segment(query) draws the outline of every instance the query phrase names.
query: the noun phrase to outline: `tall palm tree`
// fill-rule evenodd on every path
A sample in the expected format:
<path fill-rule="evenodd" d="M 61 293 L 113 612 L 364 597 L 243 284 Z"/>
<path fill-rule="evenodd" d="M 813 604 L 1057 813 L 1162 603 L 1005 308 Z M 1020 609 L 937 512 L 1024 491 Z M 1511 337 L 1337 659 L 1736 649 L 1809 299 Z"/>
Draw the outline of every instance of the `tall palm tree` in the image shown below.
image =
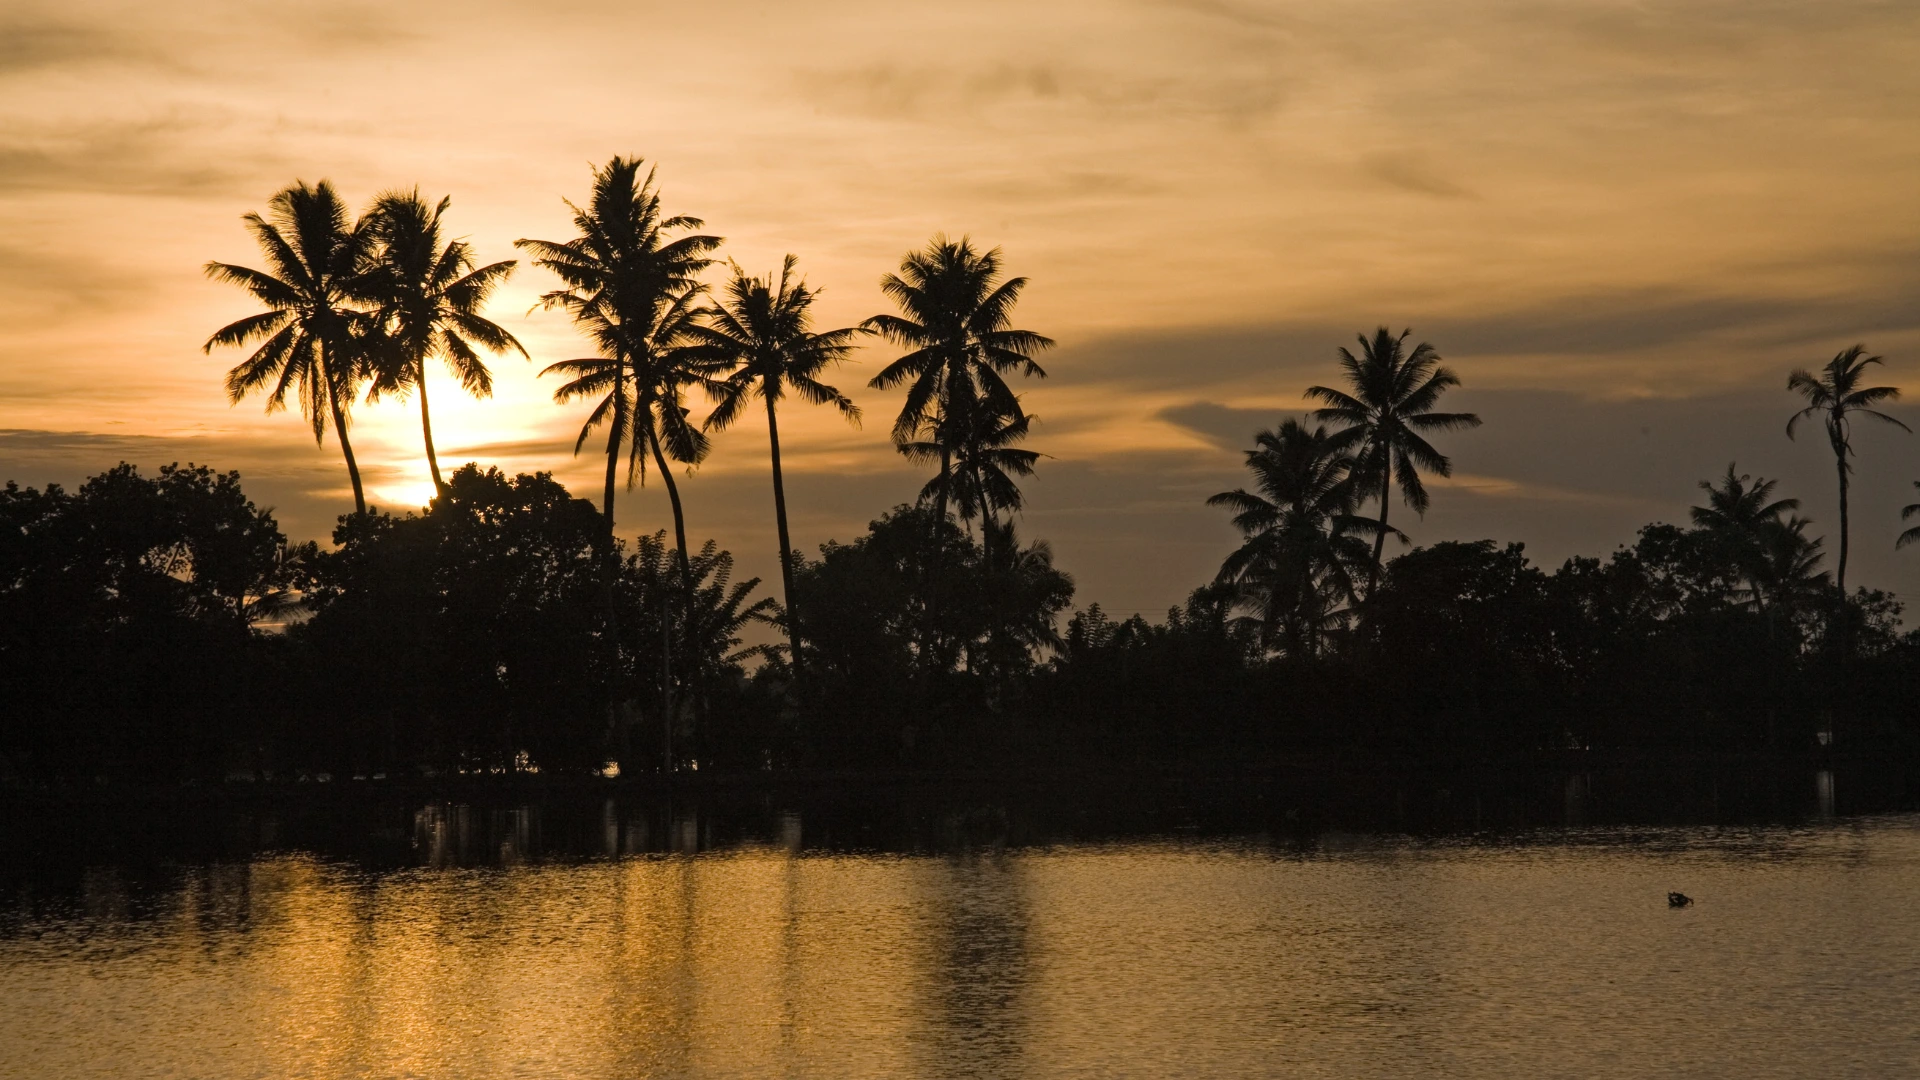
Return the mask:
<path fill-rule="evenodd" d="M 362 375 L 371 319 L 361 307 L 372 231 L 365 222 L 355 222 L 329 181 L 323 180 L 313 187 L 300 180 L 271 197 L 266 218 L 251 212 L 242 218 L 268 258 L 267 272 L 212 260 L 204 266 L 208 277 L 242 287 L 268 308 L 215 331 L 202 350 L 260 342 L 254 353 L 227 373 L 226 388 L 231 402 L 237 403 L 252 391 L 268 388 L 267 412 L 284 409 L 289 391 L 294 394 L 320 445 L 328 422 L 332 423 L 344 457 L 358 514 L 366 513 L 365 494 L 348 434 L 350 408 Z"/>
<path fill-rule="evenodd" d="M 793 608 L 793 561 L 783 480 L 777 408 L 789 388 L 804 400 L 817 405 L 831 405 L 857 427 L 862 413 L 850 398 L 818 378 L 825 369 L 846 359 L 860 331 L 859 327 L 813 332 L 811 307 L 819 292 L 794 276 L 797 257 L 786 255 L 778 279 L 750 277 L 735 264 L 724 298 L 705 313 L 705 323 L 693 329 L 692 338 L 734 367 L 718 385 L 719 400 L 704 426 L 716 430 L 725 429 L 741 415 L 749 398 L 756 395 L 764 402 L 769 430 L 773 493 L 788 635 L 793 657 L 798 658 L 798 617 Z"/>
<path fill-rule="evenodd" d="M 909 391 L 892 432 L 897 445 L 911 444 L 930 422 L 937 426 L 942 415 L 983 403 L 989 411 L 1015 418 L 1021 417 L 1020 403 L 1002 376 L 1017 371 L 1033 378 L 1046 376 L 1032 355 L 1054 345 L 1052 340 L 1034 332 L 1010 328 L 1012 309 L 1028 280 L 1022 276 L 1001 280 L 1001 250 L 977 252 L 965 236 L 956 242 L 937 234 L 925 250 L 907 254 L 898 273 L 883 276 L 881 290 L 898 305 L 901 315 L 875 315 L 861 325 L 910 350 L 869 381 L 870 388 L 888 389 L 906 382 Z M 939 520 L 944 518 L 952 464 L 951 446 L 940 449 L 941 492 L 936 498 Z"/>
<path fill-rule="evenodd" d="M 374 358 L 370 403 L 384 393 L 418 392 L 425 450 L 436 494 L 445 491 L 433 440 L 427 389 L 426 360 L 437 354 L 469 393 L 482 398 L 492 395 L 491 374 L 474 345 L 496 353 L 517 349 L 526 358 L 526 350 L 510 333 L 479 313 L 490 295 L 511 274 L 516 264 L 512 259 L 475 268 L 471 248 L 464 240 L 444 238 L 442 219 L 451 202 L 449 197 L 430 207 L 417 190 L 388 192 L 379 198 L 369 216 L 377 247 L 370 279 L 371 293 L 379 298 L 384 347 Z"/>
<path fill-rule="evenodd" d="M 1778 482 L 1736 473 L 1736 465 L 1732 462 L 1720 484 L 1702 480 L 1698 486 L 1708 493 L 1707 507 L 1693 506 L 1690 512 L 1693 525 L 1721 538 L 1748 583 L 1749 595 L 1755 607 L 1765 608 L 1767 591 L 1763 579 L 1781 547 L 1774 530 L 1787 527 L 1782 517 L 1799 507 L 1798 499 L 1771 499 Z"/>
<path fill-rule="evenodd" d="M 1857 344 L 1837 354 L 1817 375 L 1800 368 L 1790 374 L 1786 388 L 1803 396 L 1809 404 L 1789 419 L 1785 432 L 1792 439 L 1797 423 L 1810 416 L 1822 413 L 1831 447 L 1835 453 L 1839 492 L 1840 545 L 1836 571 L 1836 585 L 1843 596 L 1849 549 L 1848 491 L 1851 470 L 1850 417 L 1856 413 L 1911 431 L 1905 424 L 1870 407 L 1879 403 L 1898 399 L 1900 390 L 1891 386 L 1861 387 L 1867 365 L 1884 363 L 1880 356 L 1867 356 L 1864 344 Z"/>
<path fill-rule="evenodd" d="M 1323 426 L 1310 430 L 1291 418 L 1275 429 L 1256 434 L 1256 448 L 1247 452 L 1246 466 L 1255 477 L 1258 493 L 1237 489 L 1212 496 L 1207 503 L 1235 511 L 1233 522 L 1247 539 L 1222 564 L 1215 582 L 1235 586 L 1242 606 L 1254 609 L 1263 641 L 1295 657 L 1311 652 L 1335 605 L 1354 600 L 1353 572 L 1368 564 L 1368 548 L 1361 536 L 1379 526 L 1354 514 L 1361 495 L 1354 457 Z"/>
<path fill-rule="evenodd" d="M 533 254 L 535 265 L 556 273 L 566 286 L 542 295 L 540 306 L 567 311 L 601 350 L 601 356 L 551 365 L 546 371 L 575 376 L 556 396 L 557 401 L 604 394 L 583 427 L 576 454 L 594 426 L 608 424 L 603 512 L 610 538 L 613 530 L 615 490 L 620 455 L 636 431 L 630 411 L 635 405 L 636 352 L 656 331 L 661 318 L 696 282 L 697 276 L 712 263 L 706 256 L 722 242 L 719 237 L 695 234 L 669 239 L 671 232 L 702 227 L 701 219 L 685 216 L 662 218 L 652 171 L 640 178 L 641 159 L 617 157 L 595 172 L 592 192 L 585 209 L 568 202 L 579 236 L 564 242 L 521 239 L 515 245 Z M 630 447 L 629 486 L 637 476 L 630 461 L 640 448 Z"/>
<path fill-rule="evenodd" d="M 926 439 L 897 445 L 903 455 L 916 462 L 945 461 L 948 466 L 929 480 L 920 493 L 920 501 L 955 505 L 964 522 L 980 516 L 986 526 L 999 522 L 998 511 L 1020 511 L 1025 500 L 1014 477 L 1029 477 L 1042 454 L 1014 447 L 1028 435 L 1034 416 L 1015 410 L 1012 414 L 994 408 L 988 400 L 962 396 L 936 419 L 925 422 Z M 990 545 L 999 533 L 989 529 L 982 536 Z"/>
<path fill-rule="evenodd" d="M 1409 352 L 1405 347 L 1410 328 L 1396 337 L 1382 324 L 1371 339 L 1359 334 L 1360 357 L 1341 347 L 1340 363 L 1352 393 L 1317 385 L 1307 389 L 1307 397 L 1327 403 L 1310 414 L 1316 422 L 1341 424 L 1340 445 L 1356 447 L 1362 490 L 1379 500 L 1378 525 L 1368 577 L 1367 594 L 1370 598 L 1377 585 L 1388 526 L 1390 495 L 1396 479 L 1407 505 L 1422 516 L 1430 501 L 1418 470 L 1424 469 L 1443 477 L 1451 475 L 1451 462 L 1424 438 L 1428 433 L 1480 426 L 1480 417 L 1470 413 L 1440 413 L 1432 411 L 1445 391 L 1461 384 L 1456 374 L 1438 363 L 1441 358 L 1432 345 L 1422 341 Z"/>

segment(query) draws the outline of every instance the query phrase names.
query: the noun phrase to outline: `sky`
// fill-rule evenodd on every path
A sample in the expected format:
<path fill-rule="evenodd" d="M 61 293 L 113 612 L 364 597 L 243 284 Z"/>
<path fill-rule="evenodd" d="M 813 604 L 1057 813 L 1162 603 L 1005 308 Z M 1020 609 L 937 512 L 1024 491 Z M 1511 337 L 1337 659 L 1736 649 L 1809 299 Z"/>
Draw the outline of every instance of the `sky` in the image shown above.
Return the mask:
<path fill-rule="evenodd" d="M 318 448 L 299 418 L 227 402 L 220 381 L 240 352 L 201 352 L 211 331 L 252 310 L 248 296 L 202 277 L 205 261 L 261 263 L 240 220 L 290 181 L 329 179 L 358 207 L 392 187 L 453 197 L 448 221 L 487 261 L 515 257 L 515 238 L 566 239 L 594 166 L 623 153 L 655 164 L 667 212 L 698 215 L 745 270 L 764 274 L 790 251 L 821 295 L 822 329 L 888 310 L 878 279 L 936 232 L 970 236 L 1030 280 L 1015 323 L 1057 339 L 1043 379 L 1021 385 L 1042 460 L 1021 522 L 1107 611 L 1159 613 L 1211 577 L 1236 535 L 1206 496 L 1240 484 L 1252 433 L 1303 411 L 1305 386 L 1336 380 L 1335 349 L 1383 322 L 1434 344 L 1465 385 L 1446 400 L 1486 421 L 1441 443 L 1456 465 L 1423 518 L 1394 513 L 1416 543 L 1487 537 L 1523 542 L 1539 564 L 1614 550 L 1647 521 L 1684 521 L 1700 480 L 1738 468 L 1778 479 L 1823 532 L 1837 519 L 1832 459 L 1817 428 L 1788 441 L 1786 376 L 1859 341 L 1886 358 L 1883 381 L 1920 391 L 1920 5 L 1895 2 L 1248 2 L 1209 0 L 951 4 L 351 3 L 9 3 L 0 8 L 0 480 L 71 484 L 125 459 L 149 469 L 178 459 L 234 469 L 295 539 L 324 539 L 352 500 L 332 435 Z M 553 404 L 543 365 L 588 351 L 561 314 L 530 310 L 555 279 L 524 263 L 490 309 L 532 354 L 497 358 L 493 399 L 467 400 L 444 375 L 431 384 L 440 460 L 552 472 L 581 496 L 598 497 L 595 458 L 570 454 L 585 408 Z M 829 378 L 865 408 L 863 428 L 795 402 L 780 417 L 796 545 L 851 539 L 925 480 L 886 441 L 901 394 L 864 387 L 892 354 L 877 342 Z M 745 573 L 776 576 L 765 424 L 750 417 L 682 484 L 691 534 L 734 550 Z M 1901 506 L 1920 499 L 1920 435 L 1860 429 L 1849 580 L 1920 598 L 1920 549 L 1893 551 Z M 353 440 L 375 505 L 404 511 L 431 494 L 413 406 L 357 406 Z M 653 485 L 621 496 L 618 529 L 628 536 L 670 525 L 664 495 Z M 1890 411 L 1920 429 L 1920 407 Z"/>

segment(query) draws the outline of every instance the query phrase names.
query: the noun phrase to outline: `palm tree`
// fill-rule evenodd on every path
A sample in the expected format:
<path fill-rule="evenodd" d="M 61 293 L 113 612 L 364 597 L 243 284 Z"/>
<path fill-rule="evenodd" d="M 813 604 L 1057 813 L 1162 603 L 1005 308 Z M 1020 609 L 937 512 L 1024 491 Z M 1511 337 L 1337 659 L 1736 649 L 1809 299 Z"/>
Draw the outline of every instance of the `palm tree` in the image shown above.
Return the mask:
<path fill-rule="evenodd" d="M 260 342 L 253 354 L 226 374 L 226 390 L 235 404 L 253 391 L 269 387 L 266 409 L 270 413 L 285 408 L 289 391 L 296 396 L 303 416 L 309 420 L 318 446 L 330 421 L 342 448 L 358 515 L 367 512 L 364 491 L 348 435 L 349 411 L 360 378 L 371 319 L 354 304 L 362 300 L 371 235 L 366 222 L 355 223 L 330 182 L 323 180 L 311 188 L 301 180 L 271 197 L 267 217 L 249 212 L 243 219 L 268 258 L 268 272 L 215 261 L 204 266 L 208 277 L 240 286 L 267 307 L 266 311 L 233 322 L 212 334 L 202 350 Z"/>
<path fill-rule="evenodd" d="M 1920 540 L 1920 526 L 1914 526 L 1903 531 L 1896 540 L 1896 549 L 1900 548 Z M 1910 520 L 1916 516 L 1920 516 L 1920 502 L 1902 507 L 1901 516 L 1903 521 Z M 1915 481 L 1913 485 L 1916 489 L 1920 489 L 1920 481 Z"/>
<path fill-rule="evenodd" d="M 636 429 L 629 412 L 635 406 L 635 354 L 654 333 L 662 315 L 696 284 L 697 275 L 712 263 L 705 256 L 722 242 L 718 237 L 695 234 L 668 240 L 668 233 L 702 226 L 701 219 L 683 216 L 662 219 L 652 172 L 640 179 L 641 159 L 616 157 L 595 173 L 592 193 L 585 209 L 568 202 L 579 236 L 564 242 L 521 239 L 515 245 L 534 254 L 534 264 L 558 274 L 567 287 L 542 295 L 541 307 L 565 309 L 601 349 L 601 356 L 555 364 L 543 371 L 574 375 L 574 380 L 555 393 L 558 401 L 602 395 L 585 424 L 575 448 L 577 454 L 593 427 L 609 424 L 603 507 L 609 538 L 613 531 L 616 476 L 621 452 Z M 636 443 L 630 455 L 629 486 L 637 476 L 630 460 L 640 452 Z"/>
<path fill-rule="evenodd" d="M 632 336 L 628 351 L 633 378 L 633 411 L 634 450 L 629 463 L 629 483 L 637 477 L 644 483 L 645 468 L 639 452 L 644 443 L 668 492 L 674 522 L 679 565 L 684 573 L 691 573 L 683 504 L 667 458 L 689 465 L 700 463 L 710 450 L 710 440 L 700 426 L 693 423 L 685 400 L 687 387 L 699 385 L 712 397 L 723 394 L 720 375 L 731 362 L 695 339 L 704 314 L 699 302 L 706 288 L 694 283 L 671 293 L 643 333 Z M 628 331 L 642 329 L 638 323 L 628 323 Z"/>
<path fill-rule="evenodd" d="M 1787 388 L 1804 396 L 1809 404 L 1788 420 L 1786 434 L 1792 439 L 1798 421 L 1821 412 L 1835 456 L 1839 488 L 1840 547 L 1836 571 L 1836 585 L 1843 596 L 1849 549 L 1848 493 L 1851 468 L 1850 417 L 1854 412 L 1911 431 L 1905 424 L 1870 407 L 1899 397 L 1899 390 L 1893 386 L 1860 387 L 1867 365 L 1884 363 L 1880 356 L 1867 356 L 1864 344 L 1857 344 L 1837 354 L 1817 376 L 1801 368 L 1789 375 Z"/>
<path fill-rule="evenodd" d="M 1397 478 L 1406 504 L 1422 516 L 1430 501 L 1418 471 L 1423 468 L 1444 477 L 1451 475 L 1451 463 L 1423 437 L 1427 433 L 1480 426 L 1480 417 L 1470 413 L 1439 413 L 1431 411 L 1447 389 L 1460 385 L 1459 377 L 1438 362 L 1442 359 L 1430 343 L 1421 342 L 1409 352 L 1404 347 L 1410 328 L 1396 337 L 1383 324 L 1371 339 L 1359 334 L 1360 357 L 1341 347 L 1340 363 L 1352 393 L 1316 385 L 1307 390 L 1308 397 L 1327 403 L 1310 415 L 1318 422 L 1341 424 L 1340 446 L 1357 445 L 1358 471 L 1363 492 L 1379 499 L 1380 509 L 1366 591 L 1370 598 L 1378 581 L 1388 525 L 1389 494 Z"/>
<path fill-rule="evenodd" d="M 1771 499 L 1778 482 L 1736 473 L 1736 464 L 1730 463 L 1721 484 L 1701 480 L 1699 487 L 1708 493 L 1708 506 L 1691 508 L 1691 520 L 1696 527 L 1720 537 L 1748 583 L 1750 596 L 1756 608 L 1765 608 L 1766 590 L 1762 579 L 1781 545 L 1774 531 L 1787 527 L 1781 517 L 1799 507 L 1798 499 Z"/>
<path fill-rule="evenodd" d="M 987 400 L 963 396 L 937 419 L 926 421 L 928 439 L 897 445 L 903 455 L 916 462 L 944 461 L 948 464 L 922 487 L 920 501 L 956 505 L 963 522 L 982 516 L 984 526 L 997 524 L 999 510 L 1019 511 L 1025 502 L 1014 477 L 1030 477 L 1041 454 L 1013 447 L 1028 435 L 1033 417 L 1016 409 L 1012 414 L 994 409 Z M 983 536 L 990 545 L 996 534 L 990 529 Z"/>
<path fill-rule="evenodd" d="M 704 426 L 718 431 L 738 419 L 749 397 L 756 395 L 765 403 L 769 431 L 774 502 L 788 636 L 794 657 L 798 657 L 797 615 L 793 608 L 793 562 L 783 481 L 777 407 L 789 388 L 809 403 L 834 406 L 856 427 L 862 414 L 852 400 L 817 378 L 827 367 L 845 359 L 861 329 L 847 328 L 821 332 L 811 331 L 811 306 L 819 293 L 792 275 L 798 259 L 786 255 L 777 283 L 770 274 L 765 278 L 748 277 L 735 263 L 725 299 L 705 312 L 705 324 L 693 328 L 692 338 L 735 367 L 718 385 L 719 399 Z"/>
<path fill-rule="evenodd" d="M 1256 434 L 1256 449 L 1247 452 L 1246 466 L 1256 479 L 1257 494 L 1241 488 L 1211 496 L 1207 504 L 1235 510 L 1233 521 L 1247 539 L 1223 562 L 1215 582 L 1234 585 L 1242 606 L 1255 609 L 1262 639 L 1271 647 L 1277 643 L 1290 657 L 1312 652 L 1318 632 L 1328 623 L 1331 607 L 1354 600 L 1353 571 L 1368 563 L 1368 547 L 1359 535 L 1378 526 L 1354 513 L 1361 495 L 1354 460 L 1324 426 L 1310 430 L 1291 418 L 1276 429 Z"/>
<path fill-rule="evenodd" d="M 369 217 L 377 249 L 370 279 L 371 293 L 379 298 L 384 347 L 374 358 L 374 377 L 368 401 L 384 393 L 418 392 L 425 449 L 436 493 L 445 493 L 433 440 L 427 390 L 426 361 L 436 353 L 469 393 L 484 398 L 492 394 L 491 374 L 474 345 L 499 354 L 512 348 L 525 357 L 527 352 L 511 334 L 479 313 L 489 296 L 512 273 L 516 262 L 507 260 L 475 268 L 470 246 L 463 240 L 443 238 L 442 217 L 450 205 L 449 197 L 430 207 L 416 190 L 409 192 L 394 191 L 379 197 Z"/>
<path fill-rule="evenodd" d="M 1794 514 L 1783 520 L 1775 520 L 1761 530 L 1758 569 L 1754 582 L 1756 606 L 1764 595 L 1770 620 L 1785 612 L 1790 613 L 1803 601 L 1816 597 L 1827 588 L 1827 575 L 1817 567 L 1824 556 L 1822 539 L 1805 537 L 1808 520 Z"/>
<path fill-rule="evenodd" d="M 925 250 L 907 254 L 898 273 L 884 276 L 881 288 L 899 307 L 901 315 L 875 315 L 861 325 L 910 350 L 887 366 L 868 385 L 878 390 L 908 383 L 907 398 L 892 430 L 896 444 L 910 444 L 931 423 L 937 427 L 943 415 L 982 404 L 991 413 L 1021 418 L 1020 403 L 1002 376 L 1017 371 L 1032 377 L 1046 376 L 1032 355 L 1055 344 L 1038 333 L 1010 328 L 1012 309 L 1028 280 L 1022 276 L 1001 280 L 1001 250 L 977 252 L 965 236 L 956 242 L 937 234 Z M 937 497 L 937 520 L 945 517 L 948 488 L 952 471 L 952 447 L 939 449 L 941 487 Z"/>

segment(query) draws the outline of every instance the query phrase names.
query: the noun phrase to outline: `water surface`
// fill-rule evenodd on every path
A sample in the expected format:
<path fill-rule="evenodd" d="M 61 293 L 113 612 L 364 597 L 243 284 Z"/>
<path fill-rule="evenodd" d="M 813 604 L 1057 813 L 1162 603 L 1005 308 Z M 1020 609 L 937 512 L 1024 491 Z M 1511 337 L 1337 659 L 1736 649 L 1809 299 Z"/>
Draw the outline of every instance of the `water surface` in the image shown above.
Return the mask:
<path fill-rule="evenodd" d="M 1562 829 L 1439 839 L 1330 833 L 1308 838 L 1159 838 L 906 854 L 810 849 L 800 820 L 785 818 L 765 841 L 718 850 L 626 854 L 632 826 L 611 821 L 611 857 L 515 863 L 526 822 L 491 821 L 486 866 L 451 858 L 459 811 L 429 807 L 414 815 L 414 865 L 395 868 L 286 852 L 141 870 L 94 865 L 61 882 L 14 882 L 0 922 L 0 1077 L 682 1077 L 1870 1076 L 1920 1073 L 1920 815 L 1853 819 L 1793 826 Z M 1670 888 L 1698 898 L 1690 909 L 1668 909 Z"/>

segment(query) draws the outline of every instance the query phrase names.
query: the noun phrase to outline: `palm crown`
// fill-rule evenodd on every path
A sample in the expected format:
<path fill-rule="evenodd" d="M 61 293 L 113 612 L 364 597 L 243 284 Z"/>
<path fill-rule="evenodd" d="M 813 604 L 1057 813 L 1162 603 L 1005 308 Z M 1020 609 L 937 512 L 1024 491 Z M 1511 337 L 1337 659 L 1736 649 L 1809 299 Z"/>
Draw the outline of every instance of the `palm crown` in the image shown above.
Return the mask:
<path fill-rule="evenodd" d="M 1003 377 L 1016 372 L 1032 377 L 1046 376 L 1032 355 L 1054 345 L 1052 340 L 1036 333 L 1011 327 L 1012 310 L 1028 279 L 1020 276 L 1002 280 L 1000 249 L 977 252 L 965 236 L 957 241 L 936 235 L 925 250 L 908 254 L 898 273 L 884 276 L 881 290 L 897 305 L 900 315 L 878 314 L 861 325 L 910 350 L 892 362 L 870 381 L 869 386 L 881 390 L 907 383 L 907 397 L 892 429 L 896 443 L 905 446 L 929 428 L 939 442 L 941 416 L 982 407 L 988 412 L 1017 420 L 1023 416 L 1019 400 Z M 942 478 L 951 474 L 952 446 L 940 449 Z"/>
<path fill-rule="evenodd" d="M 1207 503 L 1234 511 L 1233 523 L 1247 539 L 1223 562 L 1215 581 L 1235 585 L 1240 605 L 1253 609 L 1262 637 L 1296 655 L 1311 648 L 1315 635 L 1327 623 L 1332 605 L 1354 599 L 1352 570 L 1367 564 L 1368 548 L 1360 536 L 1377 525 L 1353 514 L 1360 495 L 1354 460 L 1323 426 L 1310 430 L 1291 418 L 1276 429 L 1256 434 L 1256 448 L 1246 453 L 1246 466 L 1256 479 L 1257 494 L 1240 488 L 1213 496 Z"/>
<path fill-rule="evenodd" d="M 663 397 L 678 402 L 662 370 L 663 353 L 679 345 L 691 323 L 699 288 L 696 277 L 713 262 L 705 256 L 722 242 L 718 237 L 697 234 L 668 239 L 670 232 L 701 227 L 701 220 L 686 216 L 663 218 L 652 172 L 640 178 L 641 160 L 617 157 L 595 172 L 592 193 L 585 208 L 568 203 L 579 236 L 564 242 L 522 239 L 515 245 L 533 254 L 535 264 L 558 275 L 566 287 L 543 294 L 540 306 L 567 311 L 602 351 L 603 356 L 560 362 L 541 372 L 574 376 L 554 394 L 558 401 L 602 395 L 583 426 L 576 454 L 593 428 L 604 422 L 609 426 L 603 512 L 611 533 L 617 465 L 622 450 L 630 440 L 628 485 L 638 476 L 643 442 L 655 443 L 652 423 L 639 424 L 641 408 L 653 412 Z M 683 411 L 675 417 L 676 445 L 688 450 Z M 683 539 L 680 552 L 684 569 L 686 556 Z"/>
<path fill-rule="evenodd" d="M 1837 354 L 1817 375 L 1803 369 L 1792 371 L 1786 387 L 1805 398 L 1808 404 L 1790 418 L 1785 431 L 1791 439 L 1800 420 L 1821 414 L 1835 458 L 1839 489 L 1840 547 L 1836 570 L 1836 585 L 1844 594 L 1849 548 L 1848 493 L 1851 470 L 1851 416 L 1858 414 L 1910 431 L 1906 424 L 1871 407 L 1882 402 L 1898 399 L 1900 390 L 1891 386 L 1862 387 L 1867 366 L 1882 363 L 1882 357 L 1866 355 L 1865 345 L 1857 344 Z"/>
<path fill-rule="evenodd" d="M 362 375 L 371 327 L 368 315 L 352 306 L 365 296 L 372 233 L 365 222 L 356 223 L 330 183 L 324 180 L 311 187 L 300 181 L 273 196 L 266 216 L 250 212 L 243 219 L 268 259 L 267 272 L 212 260 L 204 266 L 208 277 L 243 287 L 268 309 L 217 330 L 202 347 L 209 353 L 216 346 L 242 347 L 258 341 L 254 353 L 230 370 L 224 382 L 231 401 L 237 403 L 250 393 L 267 388 L 267 412 L 283 409 L 291 392 L 310 423 L 318 445 L 330 421 L 340 441 L 359 514 L 366 511 L 364 493 L 348 435 L 350 405 Z"/>
<path fill-rule="evenodd" d="M 1409 352 L 1405 347 L 1410 329 L 1397 336 L 1381 325 L 1373 337 L 1359 336 L 1360 356 L 1340 348 L 1340 363 L 1351 393 L 1319 385 L 1308 388 L 1307 397 L 1326 403 L 1311 414 L 1316 421 L 1341 425 L 1340 444 L 1357 448 L 1356 470 L 1362 493 L 1379 499 L 1380 512 L 1368 588 L 1369 596 L 1377 580 L 1387 527 L 1390 490 L 1397 481 L 1407 506 L 1423 515 L 1430 501 L 1419 471 L 1423 469 L 1444 477 L 1451 475 L 1451 462 L 1425 439 L 1429 433 L 1479 426 L 1479 416 L 1469 413 L 1441 413 L 1433 411 L 1443 393 L 1461 383 L 1430 344 L 1422 341 Z"/>
<path fill-rule="evenodd" d="M 444 238 L 443 217 L 451 202 L 449 197 L 430 207 L 417 191 L 389 192 L 378 199 L 369 219 L 379 250 L 369 278 L 370 292 L 378 299 L 384 346 L 373 356 L 370 402 L 382 394 L 418 391 L 426 451 L 436 492 L 444 490 L 433 441 L 426 383 L 426 361 L 437 354 L 467 392 L 482 398 L 492 395 L 491 373 L 475 347 L 497 353 L 515 349 L 526 357 L 525 348 L 507 331 L 480 313 L 492 293 L 514 271 L 515 261 L 506 260 L 475 268 L 471 248 L 464 240 Z"/>

